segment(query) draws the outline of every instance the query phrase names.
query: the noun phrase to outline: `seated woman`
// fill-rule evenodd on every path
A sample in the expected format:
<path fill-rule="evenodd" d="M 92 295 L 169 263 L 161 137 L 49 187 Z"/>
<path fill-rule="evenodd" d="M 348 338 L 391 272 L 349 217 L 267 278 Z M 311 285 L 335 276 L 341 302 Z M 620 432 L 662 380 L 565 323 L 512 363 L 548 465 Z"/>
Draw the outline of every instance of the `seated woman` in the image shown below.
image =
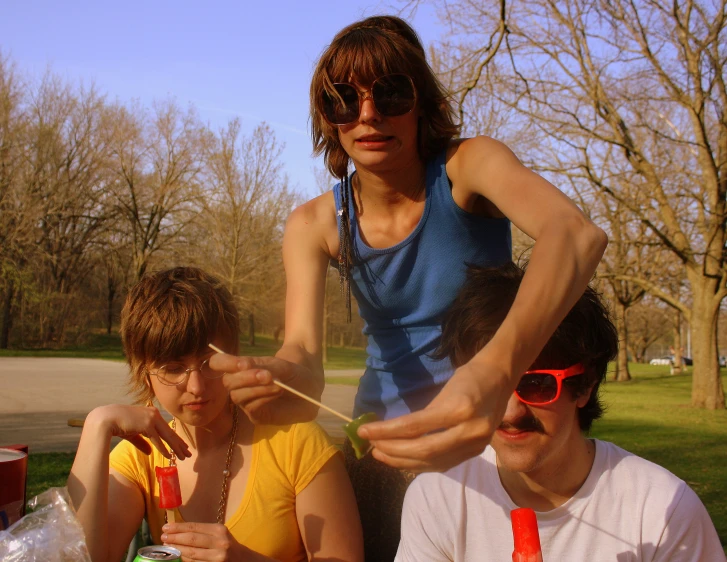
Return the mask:
<path fill-rule="evenodd" d="M 171 545 L 180 550 L 184 560 L 298 561 L 302 560 L 355 561 L 363 560 L 361 530 L 353 492 L 344 467 L 342 456 L 315 422 L 279 426 L 253 425 L 244 413 L 232 404 L 224 384 L 224 373 L 209 368 L 210 343 L 233 354 L 238 352 L 238 315 L 229 292 L 215 278 L 196 268 L 179 267 L 144 278 L 132 289 L 123 308 L 121 329 L 124 350 L 131 367 L 130 382 L 141 406 L 112 405 L 95 408 L 87 418 L 67 485 L 94 561 L 119 561 L 145 516 L 155 543 Z M 159 507 L 160 490 L 154 469 L 176 463 L 181 491 L 181 506 L 167 513 Z M 168 424 L 152 402 L 154 398 L 174 418 Z M 109 455 L 111 437 L 124 438 Z"/>

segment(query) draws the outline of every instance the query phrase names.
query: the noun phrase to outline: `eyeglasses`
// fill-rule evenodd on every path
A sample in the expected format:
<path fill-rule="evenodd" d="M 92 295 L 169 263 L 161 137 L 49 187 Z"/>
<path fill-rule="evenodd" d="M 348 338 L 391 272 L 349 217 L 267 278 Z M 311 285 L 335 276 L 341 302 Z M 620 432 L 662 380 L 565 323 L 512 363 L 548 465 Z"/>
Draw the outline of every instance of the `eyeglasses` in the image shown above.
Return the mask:
<path fill-rule="evenodd" d="M 350 83 L 333 83 L 334 93 L 323 91 L 323 110 L 324 116 L 328 122 L 334 125 L 345 125 L 356 121 L 359 117 L 362 104 L 367 98 L 371 98 L 377 112 L 381 115 L 387 117 L 401 116 L 409 112 L 416 106 L 416 90 L 412 80 L 409 76 L 402 74 L 391 74 L 382 76 L 373 81 L 369 90 L 362 93 L 356 86 Z"/>
<path fill-rule="evenodd" d="M 563 380 L 575 376 L 583 374 L 585 370 L 583 364 L 580 363 L 563 370 L 533 370 L 525 372 L 518 385 L 515 390 L 515 394 L 523 403 L 536 406 L 543 406 L 557 401 L 561 393 Z"/>
<path fill-rule="evenodd" d="M 211 369 L 209 365 L 209 360 L 205 360 L 197 367 L 191 367 L 187 368 L 185 364 L 176 362 L 167 364 L 158 368 L 155 372 L 148 371 L 149 375 L 156 376 L 159 381 L 163 384 L 171 386 L 175 386 L 185 383 L 192 372 L 196 370 L 204 377 L 208 379 L 217 379 L 222 377 L 225 373 Z"/>

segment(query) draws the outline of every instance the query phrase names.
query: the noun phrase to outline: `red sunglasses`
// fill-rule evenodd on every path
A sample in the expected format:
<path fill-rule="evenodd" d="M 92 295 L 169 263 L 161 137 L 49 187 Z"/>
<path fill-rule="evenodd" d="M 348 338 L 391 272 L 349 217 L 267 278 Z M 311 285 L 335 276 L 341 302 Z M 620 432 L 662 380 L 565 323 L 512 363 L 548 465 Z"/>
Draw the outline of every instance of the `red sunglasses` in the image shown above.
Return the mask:
<path fill-rule="evenodd" d="M 521 402 L 529 405 L 542 406 L 550 404 L 558 400 L 561 394 L 562 386 L 562 381 L 567 378 L 583 374 L 585 370 L 583 364 L 579 363 L 566 369 L 558 370 L 546 370 L 542 369 L 536 370 L 526 371 L 523 375 L 518 385 L 515 390 L 515 393 Z"/>

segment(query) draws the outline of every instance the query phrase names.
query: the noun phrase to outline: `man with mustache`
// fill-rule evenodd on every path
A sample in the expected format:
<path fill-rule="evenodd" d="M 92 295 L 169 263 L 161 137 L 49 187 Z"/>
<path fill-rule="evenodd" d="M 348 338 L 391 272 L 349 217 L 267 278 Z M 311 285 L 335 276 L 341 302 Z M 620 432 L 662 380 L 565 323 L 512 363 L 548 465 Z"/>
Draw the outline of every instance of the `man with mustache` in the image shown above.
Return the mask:
<path fill-rule="evenodd" d="M 725 561 L 724 551 L 705 507 L 686 483 L 663 468 L 607 442 L 587 438 L 592 422 L 604 414 L 598 391 L 618 347 L 617 333 L 598 294 L 589 287 L 553 334 L 531 369 L 524 374 L 508 403 L 502 423 L 495 432 L 490 445 L 481 454 L 444 473 L 418 475 L 406 493 L 402 522 L 401 540 L 396 558 L 397 562 L 448 561 L 465 562 L 510 560 L 514 548 L 509 512 L 520 506 L 536 511 L 544 561 L 548 562 Z M 524 272 L 520 267 L 510 264 L 497 268 L 470 267 L 467 280 L 444 321 L 438 357 L 449 357 L 455 367 L 469 361 L 482 346 L 494 337 L 512 305 Z"/>

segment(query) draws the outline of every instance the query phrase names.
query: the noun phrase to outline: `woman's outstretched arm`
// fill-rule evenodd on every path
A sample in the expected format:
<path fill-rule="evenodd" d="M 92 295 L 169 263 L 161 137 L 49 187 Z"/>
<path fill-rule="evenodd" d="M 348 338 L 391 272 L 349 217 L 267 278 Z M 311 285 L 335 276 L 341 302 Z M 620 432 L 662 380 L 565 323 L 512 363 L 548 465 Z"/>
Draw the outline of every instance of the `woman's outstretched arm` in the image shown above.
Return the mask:
<path fill-rule="evenodd" d="M 593 275 L 607 245 L 607 235 L 586 217 L 571 200 L 551 184 L 525 167 L 505 145 L 484 136 L 463 141 L 451 149 L 448 155 L 447 172 L 452 184 L 452 195 L 461 208 L 468 210 L 480 195 L 536 241 L 529 264 L 512 308 L 492 340 L 467 363 L 458 369 L 436 398 L 424 410 L 395 419 L 362 426 L 358 434 L 375 442 L 374 456 L 392 466 L 417 471 L 444 470 L 480 453 L 488 443 L 501 420 L 508 400 L 524 371 L 529 368 L 559 324 L 583 292 Z"/>

